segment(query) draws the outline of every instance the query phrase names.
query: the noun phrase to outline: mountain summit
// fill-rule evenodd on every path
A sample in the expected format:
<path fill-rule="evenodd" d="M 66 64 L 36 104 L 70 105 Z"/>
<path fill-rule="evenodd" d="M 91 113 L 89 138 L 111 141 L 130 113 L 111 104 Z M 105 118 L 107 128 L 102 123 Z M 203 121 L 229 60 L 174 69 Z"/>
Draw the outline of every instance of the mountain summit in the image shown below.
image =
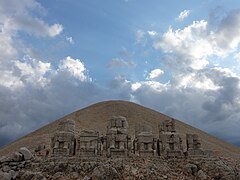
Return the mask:
<path fill-rule="evenodd" d="M 211 179 L 240 179 L 240 173 L 239 158 L 240 150 L 236 147 L 212 136 L 202 131 L 170 117 L 145 107 L 130 102 L 122 101 L 108 101 L 95 104 L 70 114 L 49 124 L 6 146 L 0 150 L 0 179 L 65 179 L 69 180 L 86 179 L 91 180 L 117 179 L 121 180 L 128 179 L 198 179 L 202 180 Z"/>
<path fill-rule="evenodd" d="M 75 121 L 76 129 L 77 134 L 84 130 L 92 130 L 97 131 L 101 134 L 105 134 L 108 120 L 113 116 L 119 115 L 124 117 L 127 119 L 129 128 L 128 127 L 129 134 L 133 137 L 137 128 L 142 127 L 146 128 L 154 133 L 158 133 L 158 125 L 163 121 L 167 120 L 171 120 L 172 118 L 163 114 L 148 108 L 139 105 L 131 102 L 123 101 L 105 101 L 87 107 L 72 113 L 49 124 L 39 129 L 0 149 L 0 155 L 5 155 L 15 151 L 21 147 L 26 147 L 33 151 L 35 149 L 40 145 L 38 144 L 45 144 L 48 148 L 50 145 L 50 141 L 52 136 L 57 130 L 58 124 L 67 119 L 71 119 Z M 202 146 L 206 149 L 212 150 L 213 152 L 223 156 L 238 157 L 240 153 L 240 149 L 237 147 L 224 141 L 210 135 L 200 130 L 182 122 L 178 120 L 175 120 L 176 128 L 177 132 L 186 134 L 187 133 L 196 134 L 200 137 L 202 142 Z"/>

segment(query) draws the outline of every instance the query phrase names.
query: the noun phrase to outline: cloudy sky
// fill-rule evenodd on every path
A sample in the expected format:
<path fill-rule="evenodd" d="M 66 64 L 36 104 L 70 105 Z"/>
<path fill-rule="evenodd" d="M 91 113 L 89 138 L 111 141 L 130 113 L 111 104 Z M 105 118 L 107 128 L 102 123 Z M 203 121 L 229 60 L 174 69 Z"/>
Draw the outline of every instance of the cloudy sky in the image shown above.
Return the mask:
<path fill-rule="evenodd" d="M 240 0 L 187 0 L 181 3 L 177 0 L 100 0 L 50 0 L 0 0 L 0 146 L 18 138 L 60 117 L 86 106 L 103 100 L 118 99 L 132 101 L 154 109 L 188 123 L 218 137 L 240 146 L 240 84 Z"/>

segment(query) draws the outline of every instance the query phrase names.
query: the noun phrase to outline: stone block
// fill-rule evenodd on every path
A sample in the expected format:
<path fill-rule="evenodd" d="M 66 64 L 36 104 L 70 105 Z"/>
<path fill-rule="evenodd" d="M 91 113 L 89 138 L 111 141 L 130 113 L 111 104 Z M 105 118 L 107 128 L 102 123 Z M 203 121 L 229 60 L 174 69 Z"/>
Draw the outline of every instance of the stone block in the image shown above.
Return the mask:
<path fill-rule="evenodd" d="M 29 150 L 25 147 L 22 147 L 17 151 L 23 155 L 24 160 L 29 160 L 33 158 L 33 154 L 29 151 L 31 150 Z"/>
<path fill-rule="evenodd" d="M 11 160 L 15 162 L 19 162 L 23 160 L 23 155 L 22 154 L 18 152 L 14 152 L 10 157 Z"/>

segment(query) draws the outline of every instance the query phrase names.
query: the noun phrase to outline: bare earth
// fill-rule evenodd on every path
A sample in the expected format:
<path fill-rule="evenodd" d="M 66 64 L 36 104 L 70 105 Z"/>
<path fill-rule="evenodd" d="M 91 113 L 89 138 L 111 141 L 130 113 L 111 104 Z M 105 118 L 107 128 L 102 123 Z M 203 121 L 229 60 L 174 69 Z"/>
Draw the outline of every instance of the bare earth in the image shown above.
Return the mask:
<path fill-rule="evenodd" d="M 171 117 L 165 115 L 153 110 L 130 102 L 124 101 L 107 101 L 105 102 L 101 102 L 72 113 L 45 126 L 31 133 L 8 145 L 0 149 L 0 156 L 6 155 L 18 150 L 21 147 L 26 147 L 32 151 L 40 144 L 45 144 L 48 149 L 50 143 L 50 139 L 52 135 L 56 130 L 59 122 L 65 119 L 70 118 L 75 120 L 76 126 L 76 133 L 78 133 L 82 130 L 86 129 L 90 129 L 98 131 L 104 134 L 106 131 L 107 122 L 109 118 L 115 115 L 120 115 L 126 117 L 128 121 L 129 125 L 129 132 L 133 138 L 135 132 L 135 128 L 143 124 L 156 133 L 158 132 L 158 125 L 160 121 L 171 119 Z M 176 123 L 176 128 L 177 132 L 185 134 L 185 133 L 189 133 L 198 134 L 202 141 L 202 147 L 213 151 L 215 155 L 227 157 L 231 157 L 235 159 L 239 159 L 240 155 L 240 149 L 237 147 L 224 141 L 210 135 L 198 129 L 177 120 Z"/>

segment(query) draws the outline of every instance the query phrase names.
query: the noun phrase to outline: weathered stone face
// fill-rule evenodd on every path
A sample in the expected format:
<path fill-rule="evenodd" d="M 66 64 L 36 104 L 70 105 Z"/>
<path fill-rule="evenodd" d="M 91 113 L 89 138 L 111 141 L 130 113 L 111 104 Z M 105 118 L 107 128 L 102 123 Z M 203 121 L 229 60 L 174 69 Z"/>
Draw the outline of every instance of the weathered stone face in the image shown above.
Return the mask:
<path fill-rule="evenodd" d="M 201 141 L 197 134 L 186 134 L 187 150 L 188 155 L 191 156 L 196 156 L 203 155 L 205 154 L 201 146 Z"/>
<path fill-rule="evenodd" d="M 134 142 L 135 142 L 134 147 L 134 153 L 144 157 L 155 156 L 157 155 L 157 141 L 154 135 L 155 134 L 153 134 L 149 132 L 143 132 L 138 134 Z"/>
<path fill-rule="evenodd" d="M 131 147 L 129 147 L 129 141 L 131 141 L 131 139 L 129 135 L 128 134 L 128 124 L 126 118 L 121 116 L 114 116 L 109 120 L 107 128 L 106 141 L 106 147 L 107 155 L 110 156 L 127 156 L 129 153 Z"/>
<path fill-rule="evenodd" d="M 170 157 L 179 157 L 183 156 L 183 153 L 182 140 L 179 134 L 175 133 L 162 133 L 164 134 L 160 134 L 159 139 L 160 155 L 164 155 Z"/>
<path fill-rule="evenodd" d="M 179 157 L 183 156 L 183 150 L 182 139 L 180 135 L 181 134 L 176 133 L 175 128 L 175 121 L 173 120 L 169 121 L 164 121 L 160 124 L 159 129 L 159 154 L 162 155 L 170 157 Z"/>
<path fill-rule="evenodd" d="M 89 131 L 85 130 L 83 131 L 82 131 L 77 139 L 77 145 L 76 152 L 77 156 L 95 156 L 99 155 L 100 151 L 100 144 L 99 133 L 95 131 Z"/>
<path fill-rule="evenodd" d="M 57 127 L 58 132 L 66 132 L 73 133 L 74 135 L 75 131 L 75 121 L 71 120 L 72 119 L 69 119 L 61 121 L 58 125 L 58 129 Z"/>
<path fill-rule="evenodd" d="M 159 133 L 164 132 L 176 132 L 175 125 L 175 120 L 173 119 L 171 120 L 166 120 L 161 123 L 160 122 L 159 129 Z"/>
<path fill-rule="evenodd" d="M 74 121 L 68 119 L 64 121 L 59 123 L 58 130 L 59 131 L 55 133 L 51 140 L 52 154 L 52 156 L 70 156 L 74 155 L 75 151 L 75 125 Z"/>

